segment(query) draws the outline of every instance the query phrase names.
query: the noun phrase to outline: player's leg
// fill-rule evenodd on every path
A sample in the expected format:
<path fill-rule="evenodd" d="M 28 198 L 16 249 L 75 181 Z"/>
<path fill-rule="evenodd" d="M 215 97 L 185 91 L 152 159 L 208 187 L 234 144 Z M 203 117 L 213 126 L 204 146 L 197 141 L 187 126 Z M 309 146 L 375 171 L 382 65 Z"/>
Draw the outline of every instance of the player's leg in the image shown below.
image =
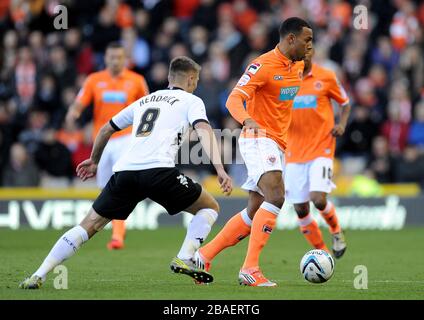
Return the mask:
<path fill-rule="evenodd" d="M 275 286 L 276 284 L 265 278 L 259 268 L 259 259 L 263 248 L 266 244 L 276 224 L 276 220 L 284 202 L 284 185 L 282 175 L 282 171 L 268 171 L 263 174 L 257 184 L 264 195 L 264 201 L 260 206 L 253 218 L 247 254 L 242 268 L 239 274 L 239 280 L 240 284 L 252 286 Z"/>
<path fill-rule="evenodd" d="M 48 273 L 64 261 L 68 259 L 75 254 L 82 244 L 86 242 L 105 226 L 111 220 L 97 214 L 95 210 L 92 207 L 87 215 L 80 224 L 67 231 L 57 241 L 39 268 L 35 271 L 33 275 L 22 282 L 19 287 L 23 289 L 39 289 L 45 280 Z"/>
<path fill-rule="evenodd" d="M 185 211 L 194 215 L 187 228 L 187 232 L 182 245 L 177 255 L 171 262 L 170 268 L 173 272 L 188 275 L 198 281 L 207 283 L 213 281 L 213 277 L 205 271 L 195 266 L 194 261 L 194 253 L 200 247 L 201 243 L 205 240 L 218 216 L 219 206 L 217 202 L 207 191 L 203 190 L 200 184 L 194 182 L 175 168 L 159 168 L 149 170 L 145 178 L 149 183 L 148 197 L 152 200 L 160 204 L 172 215 Z"/>
<path fill-rule="evenodd" d="M 116 138 L 109 141 L 106 146 L 104 150 L 101 158 L 99 162 L 96 179 L 97 180 L 97 184 L 100 189 L 104 188 L 113 174 L 112 168 L 115 161 L 116 155 L 121 155 L 118 149 L 119 145 L 116 140 L 121 138 Z M 111 240 L 108 242 L 107 247 L 109 250 L 118 249 L 122 249 L 124 246 L 125 232 L 125 220 L 121 220 L 114 219 L 112 222 L 112 233 Z"/>
<path fill-rule="evenodd" d="M 336 258 L 340 258 L 344 253 L 347 246 L 343 232 L 339 223 L 335 208 L 332 202 L 327 199 L 327 195 L 335 186 L 331 180 L 332 174 L 333 163 L 332 159 L 320 157 L 314 160 L 309 171 L 310 179 L 310 196 L 311 200 L 329 226 L 330 233 L 332 234 L 333 240 L 333 253 Z"/>
<path fill-rule="evenodd" d="M 118 219 L 125 220 L 133 210 L 139 201 L 143 201 L 146 197 L 139 183 L 138 175 L 132 172 L 118 172 L 112 176 L 108 183 L 94 202 L 92 208 L 80 224 L 67 232 L 58 240 L 38 270 L 28 279 L 24 280 L 20 287 L 26 289 L 34 289 L 39 288 L 46 274 L 56 266 L 73 255 L 79 247 L 97 232 L 103 229 L 106 224 L 113 219 Z"/>
<path fill-rule="evenodd" d="M 257 211 L 264 200 L 263 196 L 254 191 L 249 191 L 249 196 L 247 208 L 244 209 L 235 215 L 228 221 L 220 232 L 212 240 L 197 251 L 195 255 L 195 261 L 198 266 L 206 269 L 204 270 L 209 270 L 211 261 L 223 250 L 228 247 L 236 245 L 250 234 L 252 221 L 251 217 L 253 217 L 256 211 Z"/>
<path fill-rule="evenodd" d="M 309 243 L 315 248 L 329 251 L 325 244 L 320 230 L 316 221 L 315 221 L 310 213 L 310 207 L 309 202 L 310 198 L 309 191 L 309 174 L 310 162 L 306 163 L 288 163 L 286 166 L 285 175 L 286 201 L 293 204 L 298 217 L 299 226 L 301 232 Z"/>
<path fill-rule="evenodd" d="M 306 203 L 294 204 L 294 207 L 299 219 L 299 224 L 300 230 L 306 239 L 314 248 L 324 250 L 328 252 L 329 251 L 323 239 L 322 233 L 317 223 L 314 219 L 310 213 L 310 209 L 309 202 L 304 202 Z"/>

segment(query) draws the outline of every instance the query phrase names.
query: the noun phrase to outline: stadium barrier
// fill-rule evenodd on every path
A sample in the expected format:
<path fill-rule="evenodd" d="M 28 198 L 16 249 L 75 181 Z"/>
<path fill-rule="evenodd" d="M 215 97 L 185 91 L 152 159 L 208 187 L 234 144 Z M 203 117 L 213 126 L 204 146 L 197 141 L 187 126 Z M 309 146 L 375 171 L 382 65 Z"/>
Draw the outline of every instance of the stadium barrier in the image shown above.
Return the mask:
<path fill-rule="evenodd" d="M 0 227 L 5 227 L 13 229 L 26 228 L 41 230 L 49 228 L 60 229 L 72 226 L 79 222 L 86 214 L 99 191 L 95 189 L 53 189 L 0 189 Z M 332 199 L 337 208 L 337 212 L 342 228 L 349 229 L 399 230 L 408 225 L 424 226 L 424 214 L 421 210 L 424 206 L 424 196 L 410 197 L 388 196 L 379 198 L 364 198 L 340 197 Z M 138 204 L 134 211 L 127 220 L 127 229 L 146 229 L 153 230 L 164 225 L 178 225 L 187 226 L 192 216 L 187 213 L 170 217 L 166 212 L 163 207 L 153 202 L 147 200 Z M 246 206 L 246 197 L 217 197 L 221 207 L 221 211 L 217 224 L 222 225 L 234 214 Z M 277 221 L 277 229 L 294 229 L 298 227 L 296 215 L 292 206 L 286 203 Z M 325 226 L 324 221 L 314 207 L 311 214 L 317 219 L 319 225 Z"/>

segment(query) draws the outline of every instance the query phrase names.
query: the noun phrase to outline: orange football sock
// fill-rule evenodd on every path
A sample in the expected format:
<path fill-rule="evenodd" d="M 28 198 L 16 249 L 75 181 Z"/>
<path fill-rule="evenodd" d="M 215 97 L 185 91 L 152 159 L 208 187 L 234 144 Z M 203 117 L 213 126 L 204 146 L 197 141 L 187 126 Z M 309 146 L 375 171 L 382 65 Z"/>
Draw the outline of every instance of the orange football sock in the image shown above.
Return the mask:
<path fill-rule="evenodd" d="M 306 239 L 314 248 L 324 250 L 328 252 L 330 252 L 326 246 L 323 239 L 321 231 L 317 223 L 312 217 L 309 213 L 308 215 L 303 218 L 299 218 L 300 229 Z"/>
<path fill-rule="evenodd" d="M 246 257 L 242 269 L 250 268 L 254 268 L 259 266 L 259 260 L 260 254 L 263 248 L 266 244 L 276 224 L 276 220 L 279 213 L 280 209 L 272 204 L 264 201 L 256 213 L 253 219 L 250 238 Z"/>
<path fill-rule="evenodd" d="M 112 239 L 121 241 L 123 242 L 125 238 L 126 229 L 125 226 L 125 220 L 112 220 Z"/>
<path fill-rule="evenodd" d="M 228 221 L 220 232 L 216 235 L 214 239 L 199 249 L 200 253 L 206 260 L 210 261 L 219 253 L 224 249 L 231 246 L 235 245 L 250 234 L 251 226 L 251 221 L 247 214 L 246 209 L 241 212 L 235 215 Z"/>
<path fill-rule="evenodd" d="M 320 211 L 321 215 L 325 220 L 329 226 L 330 228 L 330 232 L 333 234 L 337 233 L 341 231 L 341 228 L 339 224 L 335 209 L 335 207 L 329 200 L 324 210 Z"/>

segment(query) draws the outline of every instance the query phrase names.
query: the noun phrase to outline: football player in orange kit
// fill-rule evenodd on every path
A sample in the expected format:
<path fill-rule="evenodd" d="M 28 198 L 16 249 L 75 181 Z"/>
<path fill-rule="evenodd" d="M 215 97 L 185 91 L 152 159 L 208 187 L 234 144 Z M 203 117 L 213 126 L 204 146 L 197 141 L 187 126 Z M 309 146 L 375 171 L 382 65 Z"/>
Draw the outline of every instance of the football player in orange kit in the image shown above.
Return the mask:
<path fill-rule="evenodd" d="M 248 170 L 248 179 L 242 187 L 250 192 L 247 207 L 231 218 L 217 236 L 210 242 L 196 252 L 195 259 L 198 266 L 208 269 L 211 261 L 224 248 L 234 245 L 250 234 L 248 249 L 244 263 L 239 273 L 239 283 L 248 286 L 276 286 L 276 283 L 269 280 L 263 275 L 259 267 L 259 256 L 276 224 L 276 219 L 284 202 L 284 185 L 283 181 L 284 159 L 284 151 L 287 145 L 287 134 L 291 119 L 293 101 L 301 85 L 304 67 L 303 59 L 308 51 L 312 49 L 312 43 L 313 35 L 311 26 L 305 21 L 293 16 L 282 23 L 279 30 L 280 40 L 275 48 L 254 60 L 247 68 L 228 98 L 226 105 L 232 116 L 244 126 L 239 141 L 240 151 Z M 247 110 L 243 107 L 246 101 Z"/>
<path fill-rule="evenodd" d="M 346 243 L 336 215 L 334 205 L 327 199 L 327 195 L 335 186 L 332 181 L 332 175 L 336 138 L 344 133 L 350 112 L 349 98 L 338 80 L 334 72 L 311 62 L 304 72 L 304 78 L 299 92 L 294 100 L 292 118 L 288 134 L 288 143 L 285 155 L 286 165 L 285 175 L 286 199 L 289 203 L 293 203 L 296 212 L 299 218 L 300 229 L 309 243 L 315 248 L 329 251 L 323 240 L 322 235 L 317 223 L 310 214 L 309 200 L 313 202 L 314 206 L 318 209 L 329 226 L 333 239 L 333 253 L 336 258 L 340 258 L 346 250 Z M 332 99 L 338 103 L 341 109 L 340 121 L 335 125 Z M 308 61 L 312 59 L 313 50 L 307 56 Z"/>
<path fill-rule="evenodd" d="M 79 118 L 84 108 L 92 103 L 94 104 L 93 119 L 94 121 L 93 142 L 101 127 L 124 108 L 143 96 L 147 95 L 149 91 L 144 77 L 136 73 L 125 68 L 126 60 L 126 56 L 124 48 L 121 44 L 114 42 L 108 45 L 105 55 L 105 59 L 106 69 L 92 74 L 88 76 L 75 101 L 70 107 L 66 116 L 66 121 L 72 122 Z M 105 149 L 101 160 L 98 167 L 97 180 L 98 187 L 103 189 L 112 175 L 112 167 L 129 143 L 131 131 L 131 127 L 113 134 Z M 120 249 L 124 247 L 125 229 L 125 220 L 112 220 L 112 238 L 107 247 L 110 249 Z"/>

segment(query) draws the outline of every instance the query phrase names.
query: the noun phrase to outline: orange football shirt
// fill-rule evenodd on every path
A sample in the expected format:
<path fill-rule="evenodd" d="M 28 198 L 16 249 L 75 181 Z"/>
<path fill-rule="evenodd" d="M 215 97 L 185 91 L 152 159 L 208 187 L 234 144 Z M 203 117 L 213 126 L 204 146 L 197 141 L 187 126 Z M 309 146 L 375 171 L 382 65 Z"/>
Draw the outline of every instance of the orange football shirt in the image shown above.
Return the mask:
<path fill-rule="evenodd" d="M 335 146 L 336 139 L 330 134 L 334 126 L 334 114 L 331 99 L 333 99 L 342 106 L 346 106 L 350 101 L 345 91 L 337 79 L 334 72 L 313 63 L 311 71 L 308 75 L 304 77 L 300 90 L 294 101 L 293 108 L 292 119 L 288 133 L 288 143 L 285 157 L 287 163 L 299 163 L 307 162 L 319 157 L 334 158 Z"/>
<path fill-rule="evenodd" d="M 94 106 L 93 115 L 94 126 L 93 127 L 93 140 L 94 140 L 102 126 L 123 109 L 133 102 L 149 93 L 149 91 L 144 77 L 130 70 L 124 69 L 117 77 L 113 77 L 108 70 L 99 71 L 91 74 L 87 78 L 77 97 L 77 101 L 86 107 L 93 102 Z M 123 130 L 116 132 L 111 136 L 114 138 L 131 133 L 131 126 Z"/>
<path fill-rule="evenodd" d="M 235 119 L 242 123 L 245 119 L 249 117 L 256 121 L 267 137 L 271 138 L 279 145 L 282 150 L 286 149 L 287 132 L 291 121 L 292 105 L 295 97 L 299 90 L 302 80 L 304 65 L 304 61 L 293 62 L 281 53 L 277 45 L 274 49 L 262 55 L 256 59 L 249 65 L 230 95 L 236 95 L 241 96 L 246 103 L 247 115 L 236 115 L 237 111 L 227 102 L 227 107 Z M 244 133 L 246 137 L 250 136 Z"/>

